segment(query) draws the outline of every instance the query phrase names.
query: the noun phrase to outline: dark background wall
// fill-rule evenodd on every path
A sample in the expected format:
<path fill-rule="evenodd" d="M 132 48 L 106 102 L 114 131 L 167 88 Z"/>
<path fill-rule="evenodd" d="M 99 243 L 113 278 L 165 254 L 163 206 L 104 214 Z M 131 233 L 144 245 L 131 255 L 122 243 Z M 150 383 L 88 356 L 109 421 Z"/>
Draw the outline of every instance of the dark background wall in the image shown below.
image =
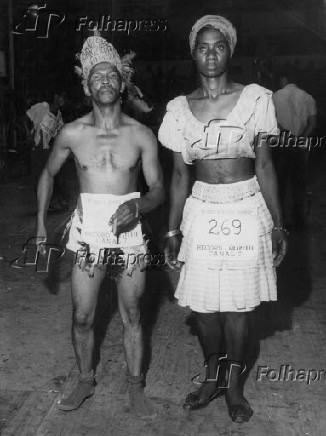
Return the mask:
<path fill-rule="evenodd" d="M 74 73 L 75 55 L 81 49 L 83 41 L 90 33 L 85 27 L 80 31 L 75 31 L 78 17 L 87 16 L 96 20 L 103 15 L 110 16 L 112 20 L 163 20 L 167 27 L 165 31 L 134 31 L 129 33 L 119 30 L 102 32 L 103 36 L 113 43 L 121 53 L 131 49 L 137 52 L 136 69 L 136 80 L 154 100 L 153 86 L 149 82 L 154 78 L 160 86 L 163 95 L 169 99 L 174 92 L 180 93 L 185 92 L 194 84 L 193 70 L 188 47 L 188 37 L 192 24 L 203 14 L 221 14 L 229 18 L 237 27 L 239 40 L 234 57 L 232 72 L 235 79 L 243 82 L 260 81 L 266 86 L 273 87 L 268 72 L 283 69 L 294 69 L 301 85 L 318 100 L 320 105 L 324 107 L 326 90 L 323 71 L 326 66 L 326 21 L 325 2 L 321 0 L 225 0 L 221 2 L 209 0 L 198 1 L 172 0 L 118 0 L 114 1 L 100 0 L 48 0 L 46 9 L 66 15 L 64 22 L 56 27 L 50 27 L 48 38 L 38 38 L 35 31 L 13 36 L 14 48 L 15 86 L 16 94 L 25 104 L 28 98 L 45 99 L 55 90 L 64 90 L 74 99 L 82 99 L 80 84 Z M 10 0 L 1 0 L 0 5 L 0 49 L 6 53 L 7 73 L 9 69 L 8 7 Z M 14 25 L 22 22 L 24 13 L 31 0 L 11 0 Z M 160 83 L 160 73 L 166 77 L 169 73 L 179 75 L 179 88 L 169 89 L 169 80 L 164 80 Z M 8 78 L 1 78 L 1 87 L 8 87 Z M 257 68 L 262 70 L 263 74 L 257 75 Z"/>

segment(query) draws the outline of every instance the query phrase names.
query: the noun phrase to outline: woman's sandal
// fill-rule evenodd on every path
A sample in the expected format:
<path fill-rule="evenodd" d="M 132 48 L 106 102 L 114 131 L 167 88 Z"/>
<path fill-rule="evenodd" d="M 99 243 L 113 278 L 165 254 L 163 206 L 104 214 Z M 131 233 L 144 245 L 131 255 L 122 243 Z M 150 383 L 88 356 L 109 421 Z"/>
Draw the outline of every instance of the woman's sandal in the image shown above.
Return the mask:
<path fill-rule="evenodd" d="M 183 408 L 188 411 L 198 410 L 207 407 L 211 401 L 223 395 L 224 395 L 224 388 L 216 388 L 216 389 L 211 395 L 206 398 L 201 398 L 200 395 L 202 386 L 197 391 L 190 393 L 186 398 L 186 400 L 184 404 L 183 403 Z"/>
<path fill-rule="evenodd" d="M 246 399 L 246 405 L 240 404 L 232 404 L 227 401 L 226 399 L 226 403 L 228 408 L 229 415 L 231 418 L 233 422 L 240 423 L 248 422 L 252 416 L 253 415 L 253 411 L 250 406 Z"/>

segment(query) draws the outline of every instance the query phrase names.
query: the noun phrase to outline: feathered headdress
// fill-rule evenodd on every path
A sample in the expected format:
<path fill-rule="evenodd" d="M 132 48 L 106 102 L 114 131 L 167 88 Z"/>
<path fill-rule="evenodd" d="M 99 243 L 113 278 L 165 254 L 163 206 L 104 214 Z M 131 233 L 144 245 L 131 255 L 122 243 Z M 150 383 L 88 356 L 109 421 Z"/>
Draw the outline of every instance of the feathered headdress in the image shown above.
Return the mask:
<path fill-rule="evenodd" d="M 91 70 L 94 66 L 102 62 L 108 62 L 116 66 L 117 69 L 121 75 L 123 83 L 128 87 L 132 86 L 131 79 L 134 71 L 130 64 L 136 55 L 136 52 L 131 52 L 120 57 L 113 45 L 100 36 L 100 32 L 96 29 L 93 36 L 87 38 L 83 45 L 82 51 L 76 55 L 76 58 L 80 60 L 81 67 L 75 65 L 75 71 L 82 79 L 82 84 L 86 84 Z"/>

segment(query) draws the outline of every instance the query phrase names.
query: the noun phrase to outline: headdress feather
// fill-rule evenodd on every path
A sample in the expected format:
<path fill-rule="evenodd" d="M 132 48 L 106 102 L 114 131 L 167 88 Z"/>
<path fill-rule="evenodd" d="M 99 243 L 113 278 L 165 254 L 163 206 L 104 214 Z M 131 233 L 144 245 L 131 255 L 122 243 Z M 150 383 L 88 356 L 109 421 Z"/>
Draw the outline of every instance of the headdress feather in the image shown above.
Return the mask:
<path fill-rule="evenodd" d="M 100 32 L 96 29 L 94 32 L 94 36 L 88 37 L 83 46 L 81 53 L 76 54 L 76 58 L 80 61 L 82 67 L 76 67 L 75 70 L 78 75 L 82 77 L 83 84 L 86 84 L 91 70 L 96 64 L 103 62 L 108 62 L 115 65 L 122 77 L 123 82 L 128 86 L 131 82 L 131 78 L 134 71 L 131 65 L 131 60 L 137 55 L 133 52 L 128 53 L 121 58 L 113 45 L 100 36 Z"/>
<path fill-rule="evenodd" d="M 101 62 L 110 62 L 116 66 L 122 78 L 123 85 L 130 89 L 138 88 L 132 83 L 132 77 L 134 73 L 134 69 L 132 68 L 131 64 L 136 55 L 134 51 L 124 54 L 121 58 L 116 50 L 111 43 L 107 42 L 104 38 L 102 38 L 99 31 L 95 28 L 94 32 L 94 36 L 89 37 L 84 43 L 81 53 L 77 53 L 76 57 L 80 62 L 82 66 L 75 66 L 75 71 L 78 76 L 81 77 L 83 84 L 87 84 L 88 77 L 91 70 L 95 65 Z"/>

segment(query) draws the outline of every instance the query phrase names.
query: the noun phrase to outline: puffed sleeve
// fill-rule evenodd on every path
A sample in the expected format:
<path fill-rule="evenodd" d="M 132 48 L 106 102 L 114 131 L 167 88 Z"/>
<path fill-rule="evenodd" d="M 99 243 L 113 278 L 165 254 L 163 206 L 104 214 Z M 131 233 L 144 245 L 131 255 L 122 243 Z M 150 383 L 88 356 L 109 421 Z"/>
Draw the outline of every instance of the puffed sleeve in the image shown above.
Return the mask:
<path fill-rule="evenodd" d="M 180 130 L 178 123 L 178 119 L 175 112 L 174 107 L 173 100 L 167 104 L 167 111 L 164 117 L 158 133 L 158 138 L 161 144 L 165 147 L 175 152 L 181 152 L 185 149 L 186 145 L 185 140 Z"/>
<path fill-rule="evenodd" d="M 272 98 L 272 93 L 273 92 L 269 91 L 264 93 L 258 98 L 255 110 L 255 135 L 258 135 L 258 133 L 262 133 L 270 135 L 279 135 L 279 130 L 277 126 L 277 121 L 276 116 L 275 109 Z"/>

